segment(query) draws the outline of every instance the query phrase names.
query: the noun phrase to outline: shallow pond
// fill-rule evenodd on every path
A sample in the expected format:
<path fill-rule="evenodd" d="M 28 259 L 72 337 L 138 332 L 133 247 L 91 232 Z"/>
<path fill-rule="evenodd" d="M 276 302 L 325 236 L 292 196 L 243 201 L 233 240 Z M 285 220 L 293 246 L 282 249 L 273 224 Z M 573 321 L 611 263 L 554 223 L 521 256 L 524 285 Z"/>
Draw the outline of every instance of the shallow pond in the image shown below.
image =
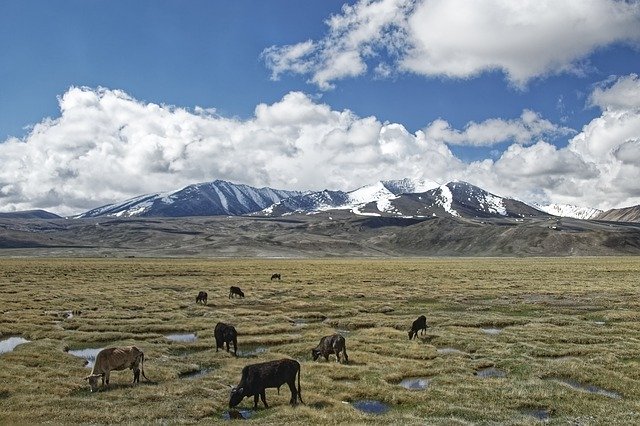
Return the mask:
<path fill-rule="evenodd" d="M 502 378 L 506 377 L 506 372 L 503 370 L 498 369 L 494 367 L 488 367 L 490 368 L 486 368 L 476 371 L 475 375 L 476 374 L 478 377 L 485 378 Z"/>
<path fill-rule="evenodd" d="M 481 329 L 485 334 L 492 335 L 497 335 L 501 333 L 503 329 L 499 328 L 483 328 Z"/>
<path fill-rule="evenodd" d="M 234 409 L 230 409 L 222 414 L 222 418 L 226 420 L 242 419 L 246 419 L 251 417 L 254 411 L 250 410 L 242 409 L 238 410 Z"/>
<path fill-rule="evenodd" d="M 238 357 L 254 357 L 264 353 L 268 351 L 268 348 L 264 346 L 245 346 L 243 347 L 239 347 L 237 353 Z"/>
<path fill-rule="evenodd" d="M 0 354 L 10 352 L 14 350 L 16 346 L 21 345 L 19 344 L 29 343 L 30 341 L 21 337 L 13 336 L 15 337 L 11 337 L 1 340 L 0 341 Z"/>
<path fill-rule="evenodd" d="M 431 380 L 430 378 L 405 378 L 398 384 L 408 390 L 423 390 L 427 388 L 430 384 Z"/>
<path fill-rule="evenodd" d="M 352 406 L 360 411 L 364 412 L 368 414 L 374 414 L 378 415 L 386 413 L 390 408 L 388 405 L 376 400 L 357 400 L 359 401 L 350 402 Z"/>
<path fill-rule="evenodd" d="M 445 348 L 439 348 L 437 349 L 437 353 L 445 355 L 453 354 L 454 355 L 466 355 L 468 354 L 458 349 L 447 347 L 443 347 Z"/>
<path fill-rule="evenodd" d="M 526 415 L 531 416 L 541 421 L 546 421 L 550 419 L 551 412 L 552 411 L 546 408 L 524 408 L 520 410 L 521 413 Z"/>
<path fill-rule="evenodd" d="M 605 396 L 614 399 L 619 399 L 623 397 L 620 394 L 616 392 L 603 389 L 594 385 L 586 384 L 581 383 L 576 380 L 568 378 L 551 378 L 555 381 L 569 386 L 572 388 L 594 394 Z"/>
<path fill-rule="evenodd" d="M 175 334 L 164 335 L 166 336 L 164 337 L 172 341 L 185 343 L 194 342 L 198 339 L 195 333 L 177 333 Z"/>
<path fill-rule="evenodd" d="M 205 368 L 197 370 L 183 373 L 180 373 L 178 377 L 181 379 L 192 380 L 194 380 L 202 377 L 210 373 L 212 371 L 209 369 Z"/>
<path fill-rule="evenodd" d="M 85 359 L 86 361 L 85 368 L 93 368 L 97 354 L 105 348 L 85 348 L 83 349 L 69 350 L 68 353 L 77 357 Z"/>

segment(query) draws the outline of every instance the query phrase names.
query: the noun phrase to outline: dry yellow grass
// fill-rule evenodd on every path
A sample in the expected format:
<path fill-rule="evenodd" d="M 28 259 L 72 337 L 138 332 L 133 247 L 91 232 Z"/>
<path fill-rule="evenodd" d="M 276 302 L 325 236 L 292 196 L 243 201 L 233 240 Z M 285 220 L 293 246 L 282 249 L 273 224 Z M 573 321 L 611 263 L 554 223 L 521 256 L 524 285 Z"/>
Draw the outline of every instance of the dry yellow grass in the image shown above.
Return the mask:
<path fill-rule="evenodd" d="M 298 358 L 302 365 L 302 394 L 306 404 L 290 408 L 288 388 L 266 390 L 271 408 L 255 411 L 248 422 L 314 424 L 363 423 L 448 424 L 489 423 L 518 424 L 539 422 L 531 413 L 546 414 L 553 423 L 640 424 L 640 260 L 636 258 L 565 258 L 553 259 L 264 260 L 110 259 L 0 259 L 0 339 L 16 334 L 32 341 L 0 356 L 0 423 L 188 423 L 222 421 L 227 410 L 228 384 L 237 384 L 243 365 L 284 357 Z M 64 352 L 68 349 L 137 344 L 146 354 L 145 371 L 154 382 L 133 386 L 131 371 L 112 373 L 111 389 L 91 395 L 83 378 L 88 372 L 81 359 Z M 322 336 L 343 330 L 350 359 L 349 365 L 311 361 L 310 351 Z M 252 355 L 235 358 L 225 352 L 215 352 L 213 328 L 218 320 L 234 324 L 240 333 L 239 350 Z M 358 400 L 381 400 L 390 410 L 379 416 L 362 413 L 346 403 Z M 425 336 L 410 342 L 406 330 L 419 314 L 426 314 L 430 328 Z M 427 390 L 407 390 L 397 385 L 403 378 L 423 377 L 432 379 Z M 620 398 L 575 389 L 563 382 L 565 378 L 620 394 Z M 479 378 L 475 372 L 493 366 L 507 373 L 505 378 Z M 167 333 L 196 333 L 198 340 L 184 343 L 168 341 Z M 229 285 L 240 285 L 247 297 L 243 299 L 227 299 Z M 195 305 L 195 297 L 200 289 L 209 292 L 209 305 Z M 179 375 L 204 369 L 207 374 L 188 380 Z M 269 281 L 273 271 L 282 273 L 283 281 Z M 78 309 L 81 313 L 65 320 L 63 313 Z M 251 409 L 253 399 L 245 399 L 240 408 Z M 489 334 L 482 329 L 498 329 L 498 334 Z M 447 347 L 461 351 L 446 354 Z"/>

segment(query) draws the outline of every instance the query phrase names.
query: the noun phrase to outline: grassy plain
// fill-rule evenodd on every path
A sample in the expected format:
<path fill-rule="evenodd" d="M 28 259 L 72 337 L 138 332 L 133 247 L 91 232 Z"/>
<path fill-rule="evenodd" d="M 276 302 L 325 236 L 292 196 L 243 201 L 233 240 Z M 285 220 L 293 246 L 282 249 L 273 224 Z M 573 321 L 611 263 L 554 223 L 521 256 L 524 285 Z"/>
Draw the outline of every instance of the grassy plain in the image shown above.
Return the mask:
<path fill-rule="evenodd" d="M 0 423 L 189 423 L 221 421 L 227 412 L 228 384 L 237 384 L 243 365 L 290 356 L 302 363 L 302 395 L 306 404 L 290 408 L 288 388 L 266 390 L 270 407 L 253 413 L 248 422 L 287 424 L 386 423 L 411 424 L 539 424 L 532 412 L 557 424 L 640 424 L 640 258 L 613 258 L 340 260 L 70 259 L 0 259 L 0 339 L 17 334 L 32 341 L 0 356 Z M 145 372 L 153 382 L 131 385 L 131 371 L 112 373 L 110 389 L 91 395 L 83 378 L 88 372 L 83 360 L 64 352 L 69 349 L 135 344 L 146 353 Z M 343 330 L 350 359 L 349 365 L 311 361 L 310 351 L 322 336 Z M 266 349 L 237 359 L 225 352 L 214 352 L 213 328 L 217 321 L 233 323 L 239 331 L 239 350 Z M 383 415 L 364 414 L 345 402 L 378 399 L 391 408 Z M 410 342 L 406 333 L 410 324 L 420 313 L 428 316 L 428 334 Z M 424 377 L 432 380 L 426 390 L 405 390 L 397 382 L 408 377 Z M 619 394 L 618 398 L 569 387 L 565 378 Z M 474 373 L 491 365 L 507 373 L 504 378 L 481 378 Z M 196 342 L 171 342 L 164 335 L 181 332 L 197 334 Z M 229 285 L 241 286 L 246 299 L 227 299 Z M 208 306 L 194 304 L 198 290 L 209 292 Z M 204 375 L 187 380 L 179 375 L 205 369 Z M 239 408 L 252 409 L 253 400 L 247 397 Z M 269 281 L 272 272 L 281 272 L 283 281 Z M 82 311 L 66 320 L 65 311 Z M 490 335 L 481 329 L 499 329 Z M 460 352 L 446 353 L 446 347 Z"/>

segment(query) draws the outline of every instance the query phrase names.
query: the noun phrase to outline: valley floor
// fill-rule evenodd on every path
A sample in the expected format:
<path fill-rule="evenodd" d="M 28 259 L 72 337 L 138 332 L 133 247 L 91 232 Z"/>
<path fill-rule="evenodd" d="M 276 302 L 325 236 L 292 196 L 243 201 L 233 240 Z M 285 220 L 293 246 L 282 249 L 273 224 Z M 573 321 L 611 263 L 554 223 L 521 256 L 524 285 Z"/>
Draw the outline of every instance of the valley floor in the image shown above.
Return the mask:
<path fill-rule="evenodd" d="M 289 388 L 267 389 L 268 409 L 252 410 L 253 399 L 245 399 L 238 407 L 249 422 L 264 424 L 382 424 L 534 424 L 544 421 L 566 424 L 640 424 L 640 260 L 636 257 L 579 257 L 569 258 L 316 259 L 312 260 L 108 259 L 0 259 L 0 342 L 14 336 L 29 340 L 0 356 L 0 424 L 31 423 L 177 423 L 224 422 L 228 415 L 229 385 L 237 385 L 243 365 L 288 357 L 300 360 L 303 405 L 289 407 Z M 134 344 L 145 352 L 145 373 L 152 381 L 133 386 L 131 371 L 112 373 L 110 389 L 91 394 L 84 378 L 90 371 L 75 350 Z M 339 332 L 346 338 L 349 364 L 311 360 L 311 352 L 322 336 Z M 234 324 L 239 332 L 239 357 L 214 349 L 213 328 L 218 321 Z M 428 332 L 409 342 L 407 332 L 413 320 L 423 313 L 427 318 Z M 377 401 L 382 414 L 368 414 L 357 409 L 358 401 Z M 241 287 L 247 297 L 228 299 L 230 285 Z M 208 291 L 208 305 L 194 303 L 199 290 Z M 412 384 L 423 389 L 406 389 L 399 384 L 405 379 L 415 379 Z M 269 279 L 276 272 L 282 274 L 282 281 Z"/>

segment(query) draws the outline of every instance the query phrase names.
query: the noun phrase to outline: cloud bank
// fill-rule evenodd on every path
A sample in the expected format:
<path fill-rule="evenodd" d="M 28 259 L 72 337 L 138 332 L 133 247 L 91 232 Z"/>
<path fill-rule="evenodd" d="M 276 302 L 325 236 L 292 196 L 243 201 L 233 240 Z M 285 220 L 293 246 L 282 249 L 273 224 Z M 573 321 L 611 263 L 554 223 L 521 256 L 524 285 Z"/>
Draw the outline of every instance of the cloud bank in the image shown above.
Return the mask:
<path fill-rule="evenodd" d="M 627 43 L 637 46 L 640 42 L 640 3 L 636 0 L 571 0 L 558 2 L 553 0 L 474 0 L 360 0 L 356 4 L 343 6 L 341 13 L 330 17 L 326 22 L 328 29 L 324 38 L 285 46 L 272 46 L 264 50 L 263 57 L 275 80 L 285 73 L 308 75 L 311 82 L 323 90 L 332 89 L 336 81 L 365 74 L 369 67 L 373 67 L 375 77 L 386 77 L 396 72 L 412 73 L 428 77 L 471 78 L 485 72 L 499 70 L 514 87 L 524 88 L 531 79 L 559 73 L 584 73 L 588 66 L 584 59 L 595 50 L 616 43 Z"/>
<path fill-rule="evenodd" d="M 565 148 L 558 148 L 544 141 L 545 134 L 569 132 L 527 109 L 517 120 L 495 119 L 480 123 L 469 123 L 464 130 L 454 130 L 443 120 L 427 124 L 424 129 L 411 133 L 400 123 L 386 123 L 375 117 L 359 117 L 349 110 L 336 111 L 301 92 L 289 92 L 277 103 L 256 105 L 254 116 L 245 120 L 219 116 L 212 110 L 197 108 L 193 110 L 141 102 L 121 91 L 102 88 L 73 87 L 59 98 L 60 117 L 41 120 L 24 139 L 11 138 L 0 144 L 0 211 L 41 208 L 67 215 L 146 193 L 177 189 L 192 183 L 221 179 L 258 186 L 304 190 L 324 188 L 350 190 L 380 179 L 423 178 L 444 182 L 455 179 L 463 179 L 501 195 L 511 195 L 528 201 L 568 203 L 603 208 L 640 204 L 640 98 L 634 95 L 640 88 L 638 75 L 630 75 L 610 80 L 594 90 L 589 102 L 602 110 L 601 114 L 572 137 Z M 513 142 L 498 159 L 464 163 L 449 150 L 449 143 L 493 144 L 508 140 Z"/>

